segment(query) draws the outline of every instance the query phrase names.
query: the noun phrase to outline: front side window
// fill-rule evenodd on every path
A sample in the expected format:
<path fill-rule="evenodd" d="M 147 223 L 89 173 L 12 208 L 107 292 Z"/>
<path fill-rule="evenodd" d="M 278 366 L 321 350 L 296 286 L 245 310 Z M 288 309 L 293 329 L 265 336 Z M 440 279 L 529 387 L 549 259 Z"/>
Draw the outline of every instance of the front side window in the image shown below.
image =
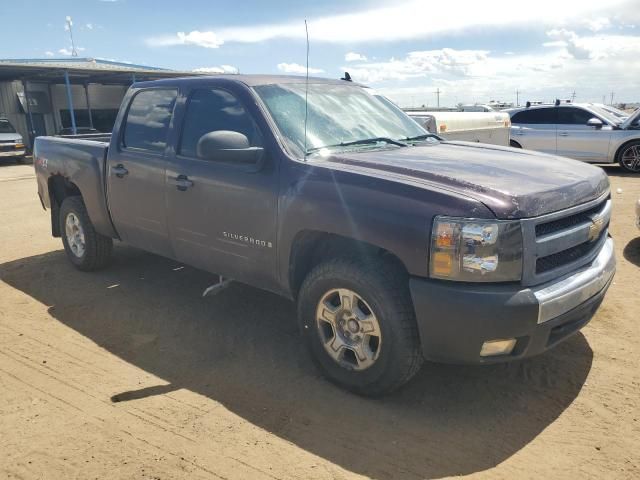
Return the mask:
<path fill-rule="evenodd" d="M 182 137 L 178 153 L 184 156 L 197 158 L 197 145 L 202 136 L 208 133 L 216 131 L 232 131 L 241 133 L 246 136 L 251 147 L 262 146 L 261 134 L 253 119 L 238 99 L 231 93 L 225 90 L 217 89 L 203 89 L 194 91 L 190 97 L 186 111 L 183 127 Z"/>
<path fill-rule="evenodd" d="M 553 107 L 547 108 L 536 108 L 528 110 L 524 110 L 514 114 L 511 120 L 513 124 L 553 124 L 557 123 L 556 111 L 557 109 Z"/>
<path fill-rule="evenodd" d="M 155 89 L 141 91 L 135 95 L 131 103 L 124 126 L 123 147 L 162 153 L 166 146 L 166 138 L 177 94 L 176 89 Z"/>
<path fill-rule="evenodd" d="M 558 123 L 568 125 L 586 125 L 590 119 L 595 117 L 595 115 L 588 111 L 580 108 L 570 107 L 560 107 L 558 114 Z"/>
<path fill-rule="evenodd" d="M 330 84 L 309 84 L 307 93 L 304 82 L 293 84 L 279 84 L 256 86 L 255 90 L 264 103 L 293 154 L 302 157 L 305 153 L 305 143 L 307 151 L 328 145 L 334 145 L 380 137 L 396 140 L 428 134 L 425 130 L 409 117 L 389 102 L 381 100 L 364 88 L 354 85 Z M 308 108 L 306 138 L 305 142 L 305 95 L 308 99 Z"/>

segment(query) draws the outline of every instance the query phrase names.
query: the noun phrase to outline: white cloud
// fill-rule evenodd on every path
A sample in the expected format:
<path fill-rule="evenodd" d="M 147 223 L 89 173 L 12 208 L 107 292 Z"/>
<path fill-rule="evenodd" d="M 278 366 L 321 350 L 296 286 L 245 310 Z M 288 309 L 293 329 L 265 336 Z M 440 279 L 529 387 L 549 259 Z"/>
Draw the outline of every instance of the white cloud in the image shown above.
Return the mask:
<path fill-rule="evenodd" d="M 93 30 L 94 26 L 92 23 L 86 23 L 85 26 L 85 28 L 89 30 Z"/>
<path fill-rule="evenodd" d="M 50 51 L 46 51 L 45 54 L 45 56 L 49 57 L 53 57 L 55 55 L 54 52 Z"/>
<path fill-rule="evenodd" d="M 239 72 L 238 68 L 234 66 L 228 65 L 221 65 L 219 66 L 195 68 L 192 72 L 199 73 L 226 74 L 238 74 Z"/>
<path fill-rule="evenodd" d="M 65 56 L 72 56 L 73 52 L 71 48 L 62 48 L 58 50 L 58 53 Z M 84 47 L 76 47 L 76 52 L 79 53 L 86 50 Z"/>
<path fill-rule="evenodd" d="M 574 32 L 563 28 L 561 29 L 554 29 L 547 32 L 547 34 L 551 39 L 557 39 L 553 42 L 546 42 L 543 46 L 564 46 L 571 57 L 581 60 L 587 60 L 592 57 L 592 53 L 589 49 L 585 47 L 583 40 Z"/>
<path fill-rule="evenodd" d="M 605 17 L 598 17 L 596 18 L 584 19 L 583 23 L 588 29 L 594 32 L 598 32 L 605 29 L 611 27 L 611 22 L 609 18 Z"/>
<path fill-rule="evenodd" d="M 303 65 L 295 63 L 279 63 L 277 66 L 278 70 L 286 73 L 297 74 L 306 74 L 307 68 Z M 318 74 L 325 72 L 322 69 L 309 67 L 308 72 L 311 74 Z"/>
<path fill-rule="evenodd" d="M 359 53 L 353 52 L 349 52 L 345 54 L 344 60 L 348 62 L 361 61 L 367 61 L 367 57 L 364 55 Z"/>
<path fill-rule="evenodd" d="M 590 17 L 606 9 L 620 11 L 617 7 L 623 4 L 631 11 L 636 0 L 608 0 L 605 6 L 601 0 L 537 0 L 535 9 L 530 9 L 525 16 L 517 9 L 507 8 L 502 0 L 461 0 L 456 6 L 455 14 L 448 8 L 435 8 L 432 3 L 421 0 L 405 0 L 393 6 L 352 12 L 345 14 L 311 18 L 309 22 L 310 42 L 353 43 L 372 41 L 386 42 L 431 37 L 436 34 L 461 31 L 474 27 L 527 26 L 536 25 L 559 26 L 573 22 L 578 18 Z M 227 42 L 256 43 L 278 38 L 284 38 L 305 40 L 305 30 L 303 20 L 298 19 L 282 23 L 224 27 L 215 30 L 182 32 L 147 39 L 147 43 L 152 46 L 185 45 L 197 45 L 208 48 L 217 48 Z"/>
<path fill-rule="evenodd" d="M 462 76 L 469 75 L 473 65 L 486 61 L 489 51 L 483 50 L 458 50 L 446 48 L 437 50 L 419 51 L 409 52 L 405 58 L 400 59 L 392 58 L 388 61 L 382 62 L 361 63 L 356 66 L 344 66 L 341 68 L 348 70 L 353 79 L 360 82 L 373 83 L 391 80 L 404 80 L 429 76 L 434 74 L 456 76 Z"/>

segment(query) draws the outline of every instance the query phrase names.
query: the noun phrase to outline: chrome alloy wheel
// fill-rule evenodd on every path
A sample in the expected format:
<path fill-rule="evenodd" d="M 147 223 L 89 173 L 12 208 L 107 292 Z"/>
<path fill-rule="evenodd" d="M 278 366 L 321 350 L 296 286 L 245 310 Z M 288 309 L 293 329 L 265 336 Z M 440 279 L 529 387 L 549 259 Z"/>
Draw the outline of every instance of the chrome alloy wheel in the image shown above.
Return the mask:
<path fill-rule="evenodd" d="M 85 251 L 85 237 L 83 228 L 77 216 L 73 213 L 69 213 L 66 218 L 65 225 L 65 230 L 67 242 L 74 255 L 79 258 L 83 256 Z"/>
<path fill-rule="evenodd" d="M 640 172 L 640 145 L 632 145 L 627 148 L 624 151 L 621 158 L 621 161 L 626 168 L 630 171 L 636 172 Z"/>
<path fill-rule="evenodd" d="M 316 322 L 323 345 L 327 353 L 342 367 L 352 370 L 364 370 L 372 366 L 378 358 L 382 342 L 382 335 L 379 323 L 373 311 L 359 295 L 348 289 L 333 289 L 324 294 L 318 304 L 316 311 Z"/>

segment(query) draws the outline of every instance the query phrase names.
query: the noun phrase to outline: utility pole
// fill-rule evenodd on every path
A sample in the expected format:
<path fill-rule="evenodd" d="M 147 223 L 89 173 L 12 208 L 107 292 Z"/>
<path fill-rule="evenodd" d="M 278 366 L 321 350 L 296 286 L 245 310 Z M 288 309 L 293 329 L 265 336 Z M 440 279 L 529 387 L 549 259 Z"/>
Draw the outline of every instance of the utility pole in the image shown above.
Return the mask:
<path fill-rule="evenodd" d="M 571 102 L 574 103 L 576 97 L 576 93 L 575 90 L 574 90 L 571 96 Z"/>
<path fill-rule="evenodd" d="M 519 94 L 521 93 L 517 88 L 516 90 L 516 107 L 519 106 Z"/>
<path fill-rule="evenodd" d="M 77 57 L 78 55 L 75 46 L 72 31 L 72 20 L 70 16 L 66 16 L 66 23 L 67 29 L 69 32 L 71 43 L 72 51 L 71 56 L 73 57 Z"/>
<path fill-rule="evenodd" d="M 610 105 L 613 105 L 614 93 L 615 92 L 611 92 L 610 97 Z"/>
<path fill-rule="evenodd" d="M 437 88 L 436 92 L 435 92 L 437 96 L 437 106 L 439 109 L 440 105 L 440 94 L 441 92 L 439 88 Z"/>
<path fill-rule="evenodd" d="M 603 95 L 602 99 L 602 103 L 605 104 L 606 104 L 606 95 Z"/>

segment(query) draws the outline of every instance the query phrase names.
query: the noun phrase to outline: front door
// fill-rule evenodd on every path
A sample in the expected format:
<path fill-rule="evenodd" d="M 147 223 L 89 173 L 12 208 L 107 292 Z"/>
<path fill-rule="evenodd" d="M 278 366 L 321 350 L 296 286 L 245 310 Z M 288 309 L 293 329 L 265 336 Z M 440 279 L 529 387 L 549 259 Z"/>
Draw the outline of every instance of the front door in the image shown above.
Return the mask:
<path fill-rule="evenodd" d="M 204 160 L 198 156 L 198 142 L 205 133 L 223 130 L 240 132 L 248 138 L 250 146 L 264 146 L 264 137 L 256 122 L 255 103 L 242 100 L 243 96 L 248 100 L 248 91 L 232 91 L 239 87 L 228 85 L 224 88 L 196 88 L 185 92 L 186 102 L 181 130 L 175 131 L 177 145 L 176 154 L 169 158 L 167 168 L 166 191 L 170 236 L 176 258 L 184 262 L 224 276 L 256 285 L 268 287 L 275 277 L 276 259 L 276 223 L 278 180 L 275 156 L 270 156 L 266 148 L 262 160 L 254 165 L 241 164 L 215 159 Z M 251 103 L 253 111 L 248 110 Z"/>
<path fill-rule="evenodd" d="M 596 115 L 579 107 L 562 107 L 558 108 L 557 154 L 563 156 L 589 162 L 607 162 L 610 142 L 613 130 L 611 126 L 606 124 L 602 119 L 604 125 L 600 128 L 588 126 L 587 122 Z"/>
<path fill-rule="evenodd" d="M 112 141 L 110 149 L 107 175 L 108 199 L 114 224 L 122 240 L 133 245 L 164 256 L 171 256 L 171 250 L 166 219 L 165 196 L 165 181 L 167 136 L 177 94 L 177 89 L 142 89 L 133 95 L 126 117 L 122 121 L 119 134 L 120 140 L 116 142 Z"/>

